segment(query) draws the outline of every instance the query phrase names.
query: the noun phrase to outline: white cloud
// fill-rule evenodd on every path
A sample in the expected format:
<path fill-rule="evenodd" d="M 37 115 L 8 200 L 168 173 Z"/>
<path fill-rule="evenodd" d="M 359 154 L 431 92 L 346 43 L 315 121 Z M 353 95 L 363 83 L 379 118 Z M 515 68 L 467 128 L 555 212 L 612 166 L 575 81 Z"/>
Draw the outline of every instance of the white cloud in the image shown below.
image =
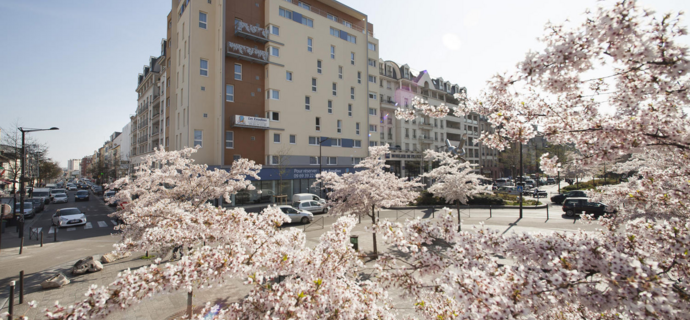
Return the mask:
<path fill-rule="evenodd" d="M 456 51 L 460 49 L 462 43 L 460 39 L 457 35 L 449 33 L 443 35 L 442 40 L 443 43 L 449 50 Z"/>
<path fill-rule="evenodd" d="M 463 21 L 463 25 L 466 27 L 473 27 L 479 24 L 481 15 L 479 11 L 477 10 L 471 10 L 464 16 Z"/>

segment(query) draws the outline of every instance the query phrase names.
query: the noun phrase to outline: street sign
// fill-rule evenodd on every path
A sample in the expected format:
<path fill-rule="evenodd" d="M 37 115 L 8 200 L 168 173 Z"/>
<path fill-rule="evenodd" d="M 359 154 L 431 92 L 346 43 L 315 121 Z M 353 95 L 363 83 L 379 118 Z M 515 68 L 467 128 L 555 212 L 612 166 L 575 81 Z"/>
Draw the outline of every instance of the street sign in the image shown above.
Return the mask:
<path fill-rule="evenodd" d="M 523 187 L 522 185 L 518 185 L 517 188 L 518 192 L 522 193 L 523 191 Z"/>

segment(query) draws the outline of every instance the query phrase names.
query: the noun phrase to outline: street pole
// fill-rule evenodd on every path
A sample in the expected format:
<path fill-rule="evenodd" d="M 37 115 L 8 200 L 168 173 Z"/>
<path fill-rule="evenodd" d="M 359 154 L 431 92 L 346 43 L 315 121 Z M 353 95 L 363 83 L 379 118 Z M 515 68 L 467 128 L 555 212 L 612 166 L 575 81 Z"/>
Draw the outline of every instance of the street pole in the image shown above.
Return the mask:
<path fill-rule="evenodd" d="M 19 238 L 23 238 L 24 228 L 24 196 L 25 192 L 24 188 L 25 170 L 25 164 L 26 166 L 25 157 L 25 134 L 24 129 L 20 128 L 22 135 L 22 153 L 21 168 L 20 189 L 20 209 L 19 214 L 17 217 L 19 224 L 20 229 L 19 232 Z"/>
<path fill-rule="evenodd" d="M 520 181 L 523 187 L 523 192 L 524 190 L 524 182 L 522 176 L 523 178 L 523 145 L 521 141 L 520 141 L 519 140 L 520 146 Z M 521 220 L 523 217 L 523 196 L 521 192 L 520 196 L 519 211 L 519 216 Z M 520 140 L 521 140 L 521 133 L 520 135 Z"/>
<path fill-rule="evenodd" d="M 331 138 L 325 138 L 327 139 L 319 140 L 319 160 L 318 158 L 319 164 L 319 173 L 321 176 L 322 172 L 322 143 L 330 139 Z M 320 185 L 319 195 L 322 199 L 323 197 L 323 183 L 321 180 Z"/>

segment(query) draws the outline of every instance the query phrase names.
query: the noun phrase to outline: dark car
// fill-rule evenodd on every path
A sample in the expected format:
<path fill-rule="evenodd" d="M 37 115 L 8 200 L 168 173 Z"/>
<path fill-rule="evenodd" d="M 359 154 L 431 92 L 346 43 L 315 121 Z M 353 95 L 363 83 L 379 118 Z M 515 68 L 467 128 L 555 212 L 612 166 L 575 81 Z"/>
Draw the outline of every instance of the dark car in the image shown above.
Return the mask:
<path fill-rule="evenodd" d="M 44 202 L 43 198 L 29 198 L 31 199 L 27 199 L 32 202 L 34 206 L 35 213 L 37 213 L 42 212 L 45 208 L 45 200 Z"/>
<path fill-rule="evenodd" d="M 103 191 L 102 187 L 95 185 L 97 186 L 93 186 L 92 189 L 91 189 L 95 196 L 96 195 L 102 195 L 103 193 Z"/>
<path fill-rule="evenodd" d="M 604 204 L 595 202 L 591 202 L 586 198 L 567 198 L 564 203 L 562 209 L 566 216 L 571 217 L 577 214 L 592 214 L 598 216 L 610 213 L 615 213 L 618 211 L 609 207 Z"/>
<path fill-rule="evenodd" d="M 75 202 L 78 201 L 89 201 L 89 191 L 87 190 L 80 190 L 76 192 L 75 197 Z"/>
<path fill-rule="evenodd" d="M 562 204 L 563 202 L 566 198 L 579 197 L 587 197 L 586 193 L 584 191 L 578 190 L 568 192 L 551 197 L 551 202 L 558 204 Z"/>

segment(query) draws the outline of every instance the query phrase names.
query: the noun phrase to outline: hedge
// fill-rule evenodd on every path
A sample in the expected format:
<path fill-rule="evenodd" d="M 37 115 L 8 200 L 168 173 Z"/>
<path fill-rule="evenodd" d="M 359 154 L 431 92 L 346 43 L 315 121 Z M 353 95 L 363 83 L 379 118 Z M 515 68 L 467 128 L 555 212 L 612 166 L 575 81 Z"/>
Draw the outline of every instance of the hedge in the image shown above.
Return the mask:
<path fill-rule="evenodd" d="M 505 200 L 498 196 L 491 194 L 481 194 L 468 199 L 468 205 L 505 205 Z M 453 206 L 453 204 L 447 203 L 445 199 L 441 197 L 435 197 L 427 191 L 422 191 L 419 196 L 413 204 L 414 205 L 422 206 L 423 205 L 438 205 Z"/>

